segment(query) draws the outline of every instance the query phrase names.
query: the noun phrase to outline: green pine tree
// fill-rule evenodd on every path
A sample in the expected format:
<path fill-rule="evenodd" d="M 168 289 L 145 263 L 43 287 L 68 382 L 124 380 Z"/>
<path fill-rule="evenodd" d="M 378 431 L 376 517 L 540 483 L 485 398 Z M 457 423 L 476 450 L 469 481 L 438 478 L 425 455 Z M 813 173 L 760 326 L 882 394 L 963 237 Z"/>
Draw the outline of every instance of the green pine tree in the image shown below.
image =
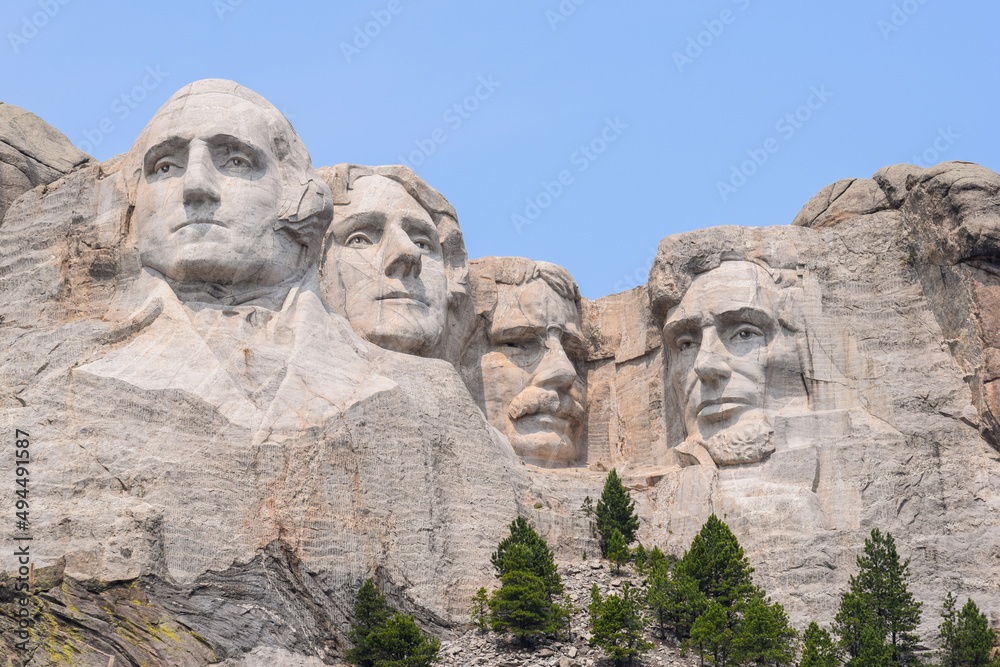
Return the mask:
<path fill-rule="evenodd" d="M 643 605 L 637 594 L 629 584 L 624 583 L 621 596 L 614 594 L 602 598 L 595 583 L 591 590 L 591 603 L 589 607 L 592 637 L 592 642 L 600 647 L 616 665 L 632 665 L 635 659 L 654 646 L 644 638 L 645 620 L 643 614 Z"/>
<path fill-rule="evenodd" d="M 682 557 L 680 562 L 686 574 L 696 581 L 699 589 L 706 599 L 718 602 L 729 618 L 728 628 L 733 629 L 739 612 L 748 600 L 759 591 L 752 581 L 753 570 L 737 539 L 726 524 L 712 514 L 693 541 L 690 550 Z"/>
<path fill-rule="evenodd" d="M 359 589 L 354 609 L 354 622 L 348 634 L 348 639 L 354 646 L 346 652 L 345 657 L 350 663 L 359 667 L 374 667 L 374 649 L 369 645 L 368 637 L 387 622 L 391 614 L 384 597 L 377 589 L 370 578 Z"/>
<path fill-rule="evenodd" d="M 524 545 L 530 552 L 528 564 L 524 569 L 532 573 L 544 581 L 550 601 L 563 592 L 564 588 L 554 560 L 553 552 L 525 518 L 519 516 L 510 525 L 510 536 L 504 539 L 498 544 L 497 551 L 492 554 L 491 562 L 496 570 L 496 577 L 502 579 L 507 572 L 504 564 L 507 551 L 515 545 Z"/>
<path fill-rule="evenodd" d="M 624 538 L 618 529 L 615 529 L 607 544 L 607 556 L 613 565 L 612 571 L 616 574 L 620 574 L 621 568 L 629 559 L 629 551 L 626 545 Z"/>
<path fill-rule="evenodd" d="M 654 545 L 653 549 L 649 553 L 647 560 L 647 566 L 651 571 L 659 567 L 661 563 L 669 564 L 669 560 L 660 549 L 658 546 Z M 675 559 L 677 557 L 670 556 Z"/>
<path fill-rule="evenodd" d="M 489 596 L 485 588 L 481 587 L 473 597 L 470 609 L 470 617 L 477 628 L 482 632 L 486 631 L 490 628 L 489 619 Z"/>
<path fill-rule="evenodd" d="M 635 501 L 631 499 L 629 492 L 622 484 L 614 467 L 607 476 L 602 494 L 597 504 L 596 511 L 596 518 L 597 530 L 600 536 L 600 543 L 602 555 L 607 557 L 607 546 L 616 528 L 622 534 L 626 546 L 633 544 L 639 525 L 638 517 L 635 511 Z"/>
<path fill-rule="evenodd" d="M 911 633 L 919 625 L 921 603 L 915 601 L 907 586 L 909 559 L 901 564 L 891 534 L 882 534 L 878 529 L 874 529 L 865 543 L 864 554 L 857 557 L 858 575 L 850 577 L 848 590 L 844 592 L 834 624 L 834 631 L 847 658 L 848 667 L 877 667 L 884 664 L 894 667 L 907 667 L 920 665 L 916 654 L 917 636 Z"/>
<path fill-rule="evenodd" d="M 374 667 L 427 667 L 436 662 L 440 648 L 440 640 L 427 636 L 415 623 L 412 616 L 402 614 L 397 612 L 387 620 L 385 624 L 376 629 L 368 638 L 368 643 L 373 649 Z"/>
<path fill-rule="evenodd" d="M 689 576 L 681 563 L 676 564 L 671 570 L 666 559 L 660 559 L 655 567 L 651 565 L 648 569 L 647 584 L 647 604 L 658 626 L 661 638 L 665 638 L 667 629 L 671 630 L 674 635 L 679 641 L 689 637 L 693 623 L 706 609 L 708 602 L 699 589 L 697 582 Z"/>
<path fill-rule="evenodd" d="M 553 601 L 553 580 L 561 590 L 562 586 L 557 573 L 539 565 L 546 560 L 538 555 L 543 552 L 548 554 L 546 562 L 551 562 L 551 553 L 544 541 L 539 538 L 540 544 L 531 539 L 502 545 L 503 561 L 494 563 L 498 572 L 503 572 L 501 578 L 501 588 L 488 597 L 486 604 L 489 608 L 489 628 L 495 632 L 511 634 L 517 642 L 524 646 L 533 645 L 540 637 L 555 635 L 569 626 L 570 607 Z M 539 571 L 549 573 L 548 579 L 538 576 Z M 537 536 L 532 529 L 529 533 Z"/>
<path fill-rule="evenodd" d="M 747 604 L 741 618 L 737 624 L 732 641 L 732 653 L 734 662 L 744 665 L 765 665 L 769 667 L 783 667 L 791 665 L 796 656 L 798 640 L 798 632 L 790 626 L 783 606 L 778 603 L 773 603 L 759 595 L 754 595 Z"/>
<path fill-rule="evenodd" d="M 641 541 L 634 550 L 633 553 L 636 571 L 641 574 L 645 571 L 645 567 L 648 559 L 648 555 L 646 550 Z"/>
<path fill-rule="evenodd" d="M 354 610 L 354 622 L 347 636 L 354 646 L 344 654 L 348 662 L 359 667 L 426 667 L 436 662 L 440 644 L 438 640 L 424 633 L 416 624 L 411 616 L 392 612 L 383 596 L 369 578 L 359 590 Z"/>
<path fill-rule="evenodd" d="M 830 634 L 827 630 L 820 628 L 815 622 L 811 622 L 804 634 L 804 645 L 799 667 L 838 667 L 839 659 L 836 647 Z"/>
<path fill-rule="evenodd" d="M 943 606 L 942 615 L 943 620 L 939 627 L 941 642 L 941 649 L 939 653 L 941 667 L 995 667 L 1000 665 L 1000 656 L 994 658 L 990 656 L 997 641 L 996 633 L 989 626 L 986 616 L 980 612 L 976 604 L 970 598 L 959 613 L 955 608 L 957 599 L 949 592 Z"/>
<path fill-rule="evenodd" d="M 729 619 L 727 613 L 718 601 L 712 600 L 705 611 L 696 620 L 692 626 L 690 636 L 682 645 L 682 654 L 695 649 L 703 665 L 706 657 L 711 664 L 717 667 L 725 667 L 730 664 L 730 656 L 732 651 L 733 633 L 729 626 Z"/>

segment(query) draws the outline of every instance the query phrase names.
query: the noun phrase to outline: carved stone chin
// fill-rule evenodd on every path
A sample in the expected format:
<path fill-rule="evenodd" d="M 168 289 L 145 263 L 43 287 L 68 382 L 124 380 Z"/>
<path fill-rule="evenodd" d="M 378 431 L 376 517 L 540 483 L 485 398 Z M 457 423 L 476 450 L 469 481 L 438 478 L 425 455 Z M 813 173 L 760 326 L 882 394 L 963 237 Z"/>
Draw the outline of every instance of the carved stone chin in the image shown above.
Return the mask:
<path fill-rule="evenodd" d="M 717 466 L 725 466 L 758 463 L 764 460 L 775 451 L 774 430 L 767 422 L 762 414 L 750 414 L 748 418 L 724 430 L 718 432 L 706 440 L 697 439 L 693 441 L 703 446 L 709 453 Z"/>

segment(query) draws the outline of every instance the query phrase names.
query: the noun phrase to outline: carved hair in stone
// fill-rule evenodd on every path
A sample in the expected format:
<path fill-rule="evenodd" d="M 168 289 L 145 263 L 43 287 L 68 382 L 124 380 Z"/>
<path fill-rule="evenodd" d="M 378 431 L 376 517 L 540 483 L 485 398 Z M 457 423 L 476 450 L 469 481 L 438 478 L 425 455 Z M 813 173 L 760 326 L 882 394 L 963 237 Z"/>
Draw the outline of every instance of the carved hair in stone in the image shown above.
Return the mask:
<path fill-rule="evenodd" d="M 553 264 L 514 257 L 490 257 L 470 262 L 474 307 L 480 323 L 463 359 L 462 372 L 467 385 L 492 424 L 508 437 L 514 449 L 526 462 L 544 466 L 568 465 L 580 457 L 586 395 L 585 352 L 580 319 L 580 295 L 572 276 L 563 268 Z"/>
<path fill-rule="evenodd" d="M 209 79 L 192 83 L 174 94 L 158 111 L 139 136 L 127 158 L 126 171 L 132 215 L 142 265 L 163 275 L 183 299 L 212 300 L 228 303 L 240 303 L 270 295 L 280 299 L 317 259 L 318 242 L 332 216 L 332 200 L 327 186 L 312 167 L 307 150 L 286 118 L 261 96 L 231 81 Z"/>
<path fill-rule="evenodd" d="M 360 336 L 382 347 L 405 353 L 456 360 L 464 340 L 463 327 L 468 327 L 472 318 L 468 312 L 468 260 L 455 211 L 448 201 L 405 166 L 369 167 L 343 164 L 321 171 L 333 190 L 335 204 L 334 219 L 325 241 L 321 281 L 324 299 L 338 312 L 345 316 Z"/>

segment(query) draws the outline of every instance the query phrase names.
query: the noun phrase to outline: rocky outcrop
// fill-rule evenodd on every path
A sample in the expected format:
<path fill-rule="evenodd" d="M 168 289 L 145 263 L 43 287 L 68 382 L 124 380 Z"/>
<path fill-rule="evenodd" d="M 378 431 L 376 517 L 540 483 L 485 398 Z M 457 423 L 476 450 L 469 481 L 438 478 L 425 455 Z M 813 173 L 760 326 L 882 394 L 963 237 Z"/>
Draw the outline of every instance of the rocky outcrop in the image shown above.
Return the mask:
<path fill-rule="evenodd" d="M 47 185 L 92 159 L 72 145 L 64 135 L 33 114 L 18 107 L 0 102 L 0 222 L 10 204 L 25 192 L 35 187 Z"/>

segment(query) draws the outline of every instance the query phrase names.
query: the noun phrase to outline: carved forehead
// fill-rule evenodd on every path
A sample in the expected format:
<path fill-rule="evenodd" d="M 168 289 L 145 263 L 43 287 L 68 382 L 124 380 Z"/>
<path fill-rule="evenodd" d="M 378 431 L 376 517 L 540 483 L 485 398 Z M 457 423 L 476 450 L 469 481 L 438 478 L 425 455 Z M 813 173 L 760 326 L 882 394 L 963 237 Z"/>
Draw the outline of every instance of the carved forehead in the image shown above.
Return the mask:
<path fill-rule="evenodd" d="M 771 276 L 761 267 L 755 263 L 743 261 L 723 262 L 719 267 L 695 277 L 679 304 L 668 315 L 666 325 L 685 319 L 709 320 L 723 313 L 738 311 L 748 308 L 773 314 L 777 295 L 777 288 Z"/>
<path fill-rule="evenodd" d="M 358 211 L 386 211 L 397 212 L 404 216 L 418 218 L 434 223 L 435 221 L 430 214 L 403 186 L 392 179 L 377 175 L 367 175 L 357 179 L 352 186 L 350 203 L 335 208 L 335 218 L 339 219 Z"/>
<path fill-rule="evenodd" d="M 562 297 L 543 280 L 536 279 L 520 285 L 497 284 L 497 302 L 490 325 L 490 336 L 514 329 L 524 329 L 542 332 L 550 326 L 558 326 L 571 335 L 580 336 L 580 316 L 575 303 Z"/>
<path fill-rule="evenodd" d="M 205 93 L 182 98 L 161 108 L 148 125 L 142 151 L 171 138 L 189 140 L 193 138 L 205 138 L 222 135 L 230 135 L 267 151 L 276 157 L 273 146 L 271 118 L 265 109 L 247 100 L 230 94 L 216 93 Z"/>

